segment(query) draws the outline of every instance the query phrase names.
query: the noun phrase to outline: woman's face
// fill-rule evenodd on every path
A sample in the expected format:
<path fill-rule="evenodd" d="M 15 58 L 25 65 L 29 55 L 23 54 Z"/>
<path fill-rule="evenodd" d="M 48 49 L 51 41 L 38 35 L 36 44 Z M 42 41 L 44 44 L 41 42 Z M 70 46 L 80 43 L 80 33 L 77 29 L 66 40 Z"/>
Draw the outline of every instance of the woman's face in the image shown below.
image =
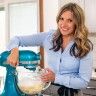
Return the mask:
<path fill-rule="evenodd" d="M 70 11 L 65 11 L 60 17 L 58 24 L 58 27 L 60 31 L 63 36 L 67 36 L 68 34 L 68 36 L 74 34 L 75 28 L 75 20 L 73 16 L 73 13 Z"/>

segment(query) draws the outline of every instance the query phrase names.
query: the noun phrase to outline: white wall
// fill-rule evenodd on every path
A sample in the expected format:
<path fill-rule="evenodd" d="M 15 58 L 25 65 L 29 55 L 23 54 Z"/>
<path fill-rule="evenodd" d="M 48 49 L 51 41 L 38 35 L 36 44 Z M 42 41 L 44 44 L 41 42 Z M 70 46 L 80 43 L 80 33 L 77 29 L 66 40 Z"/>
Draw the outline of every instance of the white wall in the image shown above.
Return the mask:
<path fill-rule="evenodd" d="M 57 27 L 56 22 L 56 17 L 58 10 L 58 0 L 44 0 L 44 7 L 43 5 L 44 11 L 44 31 L 48 31 L 52 29 L 56 29 L 56 25 Z"/>
<path fill-rule="evenodd" d="M 56 29 L 57 24 L 56 23 L 56 18 L 58 10 L 58 0 L 43 0 L 44 5 L 43 3 L 44 6 L 43 7 L 44 11 L 43 9 L 44 15 L 44 30 L 45 32 L 51 30 L 52 29 Z M 48 67 L 46 63 L 47 59 L 46 54 L 46 52 L 44 52 L 45 56 L 44 61 L 45 63 L 45 67 Z"/>

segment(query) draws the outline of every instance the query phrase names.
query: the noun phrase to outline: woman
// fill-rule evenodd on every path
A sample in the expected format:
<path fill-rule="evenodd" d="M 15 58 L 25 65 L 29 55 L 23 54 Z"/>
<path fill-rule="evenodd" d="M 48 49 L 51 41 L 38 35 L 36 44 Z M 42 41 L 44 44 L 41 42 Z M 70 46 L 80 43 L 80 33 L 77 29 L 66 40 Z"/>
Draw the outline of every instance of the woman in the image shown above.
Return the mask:
<path fill-rule="evenodd" d="M 44 82 L 53 82 L 53 85 L 49 87 L 49 93 L 52 94 L 53 88 L 55 92 L 55 90 L 57 91 L 58 89 L 58 94 L 62 94 L 60 96 L 72 96 L 76 93 L 78 89 L 86 88 L 91 77 L 92 65 L 92 44 L 90 40 L 88 38 L 88 30 L 85 25 L 85 19 L 83 11 L 77 4 L 73 3 L 69 3 L 65 5 L 64 5 L 59 12 L 56 19 L 58 28 L 57 29 L 57 30 L 49 32 L 44 32 L 37 34 L 29 36 L 24 36 L 14 37 L 10 42 L 8 46 L 8 50 L 10 51 L 11 49 L 11 53 L 9 56 L 7 61 L 11 64 L 11 65 L 16 66 L 18 62 L 18 58 L 19 54 L 18 49 L 19 46 L 41 46 L 45 48 L 47 60 L 48 68 L 46 68 L 44 69 L 48 71 L 47 73 L 42 75 L 42 77 L 41 77 Z M 57 85 L 56 89 L 54 89 L 52 86 L 56 86 Z M 58 96 L 53 92 L 54 96 Z"/>

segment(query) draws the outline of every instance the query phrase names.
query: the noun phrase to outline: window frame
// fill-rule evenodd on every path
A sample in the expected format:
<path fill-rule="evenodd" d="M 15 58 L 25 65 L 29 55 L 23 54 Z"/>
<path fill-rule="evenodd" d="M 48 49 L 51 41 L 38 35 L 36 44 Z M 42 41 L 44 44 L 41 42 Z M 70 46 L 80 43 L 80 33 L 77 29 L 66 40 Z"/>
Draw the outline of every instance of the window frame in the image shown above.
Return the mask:
<path fill-rule="evenodd" d="M 6 14 L 5 18 L 6 26 L 5 24 L 6 31 L 5 29 L 6 33 L 5 40 L 6 38 L 5 42 L 6 40 L 6 45 L 7 45 L 10 39 L 10 31 L 9 27 L 10 29 L 9 22 L 9 15 L 10 17 L 9 12 L 9 8 L 10 4 L 12 4 L 16 3 L 14 4 L 19 3 L 23 3 L 34 2 L 35 1 L 36 2 L 37 1 L 38 7 L 37 11 L 38 10 L 39 11 L 38 14 L 38 32 L 43 32 L 44 31 L 43 22 L 43 0 L 4 0 L 5 1 L 0 2 L 0 7 L 3 7 L 5 10 L 5 16 Z M 44 49 L 40 47 L 40 53 L 42 57 L 40 64 L 41 67 L 44 67 Z"/>

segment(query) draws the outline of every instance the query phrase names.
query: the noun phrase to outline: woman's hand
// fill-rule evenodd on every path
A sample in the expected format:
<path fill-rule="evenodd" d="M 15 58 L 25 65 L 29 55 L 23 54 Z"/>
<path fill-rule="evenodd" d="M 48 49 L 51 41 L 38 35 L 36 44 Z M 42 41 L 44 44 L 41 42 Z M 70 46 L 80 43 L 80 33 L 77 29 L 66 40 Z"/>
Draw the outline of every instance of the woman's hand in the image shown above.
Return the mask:
<path fill-rule="evenodd" d="M 8 56 L 7 61 L 8 63 L 15 67 L 18 63 L 19 62 L 18 58 L 19 56 L 19 52 L 18 48 L 13 48 L 11 51 L 10 55 Z"/>
<path fill-rule="evenodd" d="M 55 79 L 55 73 L 48 68 L 44 69 L 45 70 L 45 74 L 44 72 L 41 77 L 42 81 L 47 82 L 53 82 Z"/>

